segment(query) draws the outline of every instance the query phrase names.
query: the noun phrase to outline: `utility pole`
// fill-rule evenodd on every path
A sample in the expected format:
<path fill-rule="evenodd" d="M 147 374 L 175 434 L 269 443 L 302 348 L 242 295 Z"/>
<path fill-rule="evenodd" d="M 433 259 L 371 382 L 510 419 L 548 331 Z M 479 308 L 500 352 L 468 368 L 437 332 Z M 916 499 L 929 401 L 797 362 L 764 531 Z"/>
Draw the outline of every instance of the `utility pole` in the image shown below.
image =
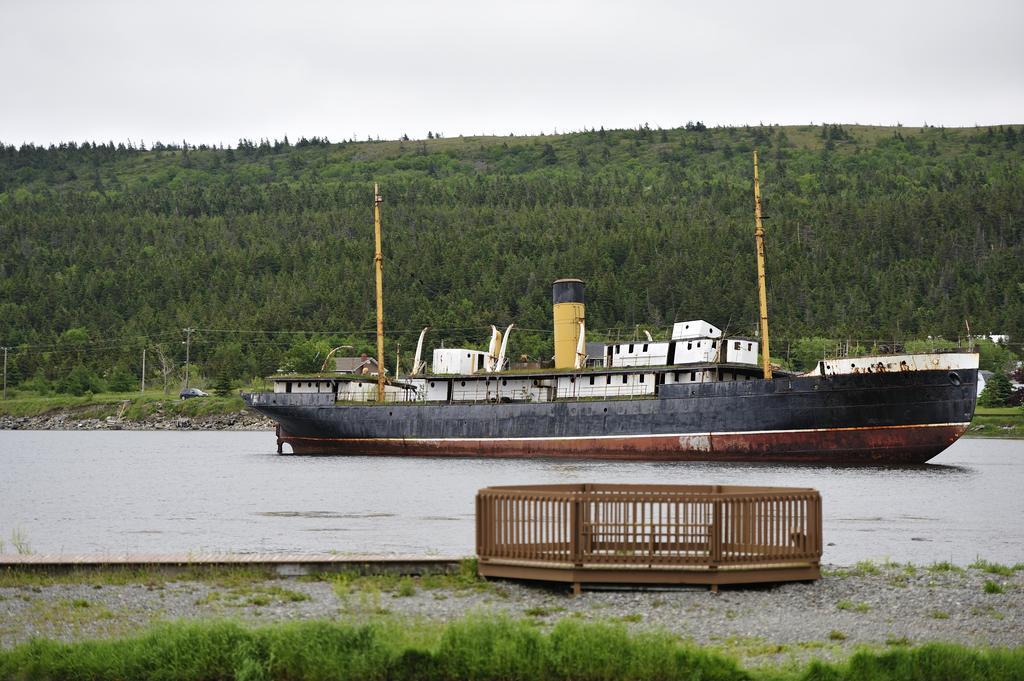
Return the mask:
<path fill-rule="evenodd" d="M 190 342 L 191 334 L 196 330 L 190 327 L 183 330 L 186 334 L 186 352 L 185 375 L 185 384 L 184 389 L 189 389 L 189 374 L 190 352 Z"/>
<path fill-rule="evenodd" d="M 146 360 L 146 349 L 144 346 L 142 353 L 142 360 L 141 383 L 141 387 L 140 392 L 144 393 L 145 391 Z"/>
<path fill-rule="evenodd" d="M 755 210 L 755 237 L 757 256 L 757 263 L 760 327 L 763 377 L 767 380 L 772 379 L 772 372 L 770 362 L 766 293 L 765 274 L 765 257 L 764 234 L 762 223 L 761 202 L 758 174 L 758 155 L 755 149 L 753 155 Z"/>
<path fill-rule="evenodd" d="M 376 290 L 376 314 L 377 328 L 376 332 L 378 368 L 377 392 L 378 398 L 378 403 L 383 403 L 385 399 L 385 369 L 383 323 L 382 260 L 382 244 L 380 206 L 383 200 L 377 183 L 374 183 L 374 217 L 375 239 L 375 268 Z"/>
<path fill-rule="evenodd" d="M 3 350 L 4 354 L 3 365 L 3 399 L 6 400 L 7 398 L 7 361 L 8 347 L 4 345 Z"/>

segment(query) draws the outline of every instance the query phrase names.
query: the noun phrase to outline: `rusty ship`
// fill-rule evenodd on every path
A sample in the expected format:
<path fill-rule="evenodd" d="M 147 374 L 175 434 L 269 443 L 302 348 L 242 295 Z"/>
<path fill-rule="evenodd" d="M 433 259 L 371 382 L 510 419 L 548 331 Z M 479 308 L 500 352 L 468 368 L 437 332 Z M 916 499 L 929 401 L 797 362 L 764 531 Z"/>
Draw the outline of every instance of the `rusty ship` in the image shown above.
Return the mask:
<path fill-rule="evenodd" d="M 769 363 L 763 236 L 755 154 L 755 213 L 760 317 L 758 338 L 733 337 L 704 320 L 676 322 L 665 340 L 646 339 L 600 344 L 586 342 L 584 282 L 565 278 L 553 283 L 554 365 L 551 369 L 508 370 L 506 352 L 513 325 L 501 332 L 493 326 L 488 351 L 445 347 L 434 350 L 429 372 L 421 357 L 426 328 L 421 333 L 412 369 L 407 375 L 388 378 L 384 369 L 381 280 L 380 195 L 376 187 L 374 205 L 377 275 L 377 362 L 362 362 L 353 372 L 274 376 L 272 391 L 242 395 L 250 407 L 276 421 L 278 452 L 390 456 L 542 457 L 678 461 L 728 461 L 851 464 L 920 464 L 936 456 L 964 433 L 973 416 L 977 391 L 978 355 L 972 352 L 910 353 L 821 359 L 809 373 L 782 372 Z"/>

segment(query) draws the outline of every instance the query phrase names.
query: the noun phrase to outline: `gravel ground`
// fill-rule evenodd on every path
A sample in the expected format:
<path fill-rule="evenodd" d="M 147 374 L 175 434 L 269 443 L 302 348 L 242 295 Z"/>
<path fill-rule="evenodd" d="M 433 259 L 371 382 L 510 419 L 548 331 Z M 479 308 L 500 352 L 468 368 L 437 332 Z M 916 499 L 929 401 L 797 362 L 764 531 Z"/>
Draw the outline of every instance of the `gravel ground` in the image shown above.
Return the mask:
<path fill-rule="evenodd" d="M 881 647 L 939 641 L 978 646 L 1024 646 L 1024 569 L 1005 577 L 976 569 L 958 570 L 869 565 L 851 569 L 830 567 L 820 582 L 724 589 L 717 595 L 704 588 L 679 588 L 639 591 L 587 591 L 574 598 L 563 587 L 497 580 L 477 588 L 443 587 L 429 590 L 415 578 L 400 595 L 396 582 L 357 581 L 340 587 L 334 582 L 287 578 L 231 585 L 192 581 L 118 585 L 78 583 L 0 588 L 0 646 L 9 647 L 38 636 L 67 641 L 129 635 L 157 622 L 227 618 L 254 624 L 315 619 L 362 622 L 382 617 L 445 622 L 473 613 L 528 617 L 547 627 L 564 617 L 620 622 L 634 630 L 666 630 L 682 638 L 728 651 L 750 664 L 777 664 L 814 658 L 841 659 L 860 646 Z M 1000 586 L 1002 593 L 985 593 L 988 579 Z"/>

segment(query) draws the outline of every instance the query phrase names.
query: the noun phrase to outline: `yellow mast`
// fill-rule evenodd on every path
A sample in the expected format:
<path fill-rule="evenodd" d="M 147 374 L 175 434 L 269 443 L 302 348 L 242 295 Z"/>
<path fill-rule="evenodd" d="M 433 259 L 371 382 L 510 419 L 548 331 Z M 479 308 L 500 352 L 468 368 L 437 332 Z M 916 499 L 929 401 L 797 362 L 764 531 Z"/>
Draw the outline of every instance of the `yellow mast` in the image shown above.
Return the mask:
<path fill-rule="evenodd" d="M 376 305 L 376 314 L 377 326 L 376 335 L 377 345 L 378 373 L 377 386 L 378 402 L 383 404 L 385 397 L 385 378 L 383 322 L 382 258 L 382 244 L 380 210 L 380 205 L 383 200 L 377 183 L 374 183 L 374 214 L 375 248 Z"/>
<path fill-rule="evenodd" d="M 770 363 L 769 341 L 766 290 L 765 275 L 765 257 L 764 234 L 762 223 L 761 206 L 761 200 L 758 176 L 758 158 L 757 151 L 753 150 L 754 178 L 755 216 L 756 229 L 755 234 L 757 257 L 758 285 L 761 341 L 763 375 L 765 379 L 772 379 L 772 374 Z"/>

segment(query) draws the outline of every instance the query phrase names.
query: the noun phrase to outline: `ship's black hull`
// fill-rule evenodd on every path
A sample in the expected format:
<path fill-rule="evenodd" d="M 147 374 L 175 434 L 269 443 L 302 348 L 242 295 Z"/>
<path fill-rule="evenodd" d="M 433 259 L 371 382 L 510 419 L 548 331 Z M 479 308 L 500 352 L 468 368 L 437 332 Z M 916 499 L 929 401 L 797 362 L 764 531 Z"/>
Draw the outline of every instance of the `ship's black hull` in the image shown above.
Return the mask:
<path fill-rule="evenodd" d="M 705 383 L 661 385 L 657 397 L 640 399 L 572 400 L 538 403 L 403 404 L 363 406 L 316 403 L 331 396 L 264 393 L 246 396 L 251 406 L 277 421 L 279 445 L 288 444 L 295 453 L 438 456 L 605 458 L 644 460 L 678 460 L 885 464 L 923 463 L 937 455 L 962 435 L 974 412 L 977 372 L 974 368 L 954 371 L 917 371 Z"/>

